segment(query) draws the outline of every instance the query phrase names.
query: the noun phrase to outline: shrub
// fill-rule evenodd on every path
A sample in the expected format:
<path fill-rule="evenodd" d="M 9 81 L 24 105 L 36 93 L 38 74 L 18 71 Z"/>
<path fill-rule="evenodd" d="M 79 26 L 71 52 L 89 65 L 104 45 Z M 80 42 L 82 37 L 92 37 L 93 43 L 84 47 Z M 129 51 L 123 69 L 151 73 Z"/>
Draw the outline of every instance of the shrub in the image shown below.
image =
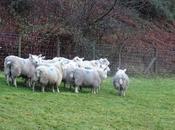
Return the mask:
<path fill-rule="evenodd" d="M 31 9 L 32 5 L 31 7 L 32 3 L 31 0 L 6 0 L 5 5 L 8 9 L 10 12 L 14 14 L 14 13 L 20 15 L 24 15 L 25 14 L 26 16 L 26 12 L 27 14 L 30 9 Z"/>
<path fill-rule="evenodd" d="M 129 8 L 132 8 L 136 10 L 141 14 L 139 15 L 146 19 L 161 19 L 174 20 L 175 18 L 175 2 L 173 0 L 169 0 L 165 1 L 166 0 L 120 0 L 120 4 Z"/>

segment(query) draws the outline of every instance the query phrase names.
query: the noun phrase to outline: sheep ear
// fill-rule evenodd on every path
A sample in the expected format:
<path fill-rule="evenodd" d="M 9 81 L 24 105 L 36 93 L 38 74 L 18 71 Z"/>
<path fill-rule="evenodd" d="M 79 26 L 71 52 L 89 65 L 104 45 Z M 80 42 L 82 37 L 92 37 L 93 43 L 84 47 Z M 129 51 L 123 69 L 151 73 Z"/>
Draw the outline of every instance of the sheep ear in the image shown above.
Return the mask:
<path fill-rule="evenodd" d="M 42 57 L 42 54 L 39 54 L 38 57 Z"/>
<path fill-rule="evenodd" d="M 43 59 L 45 59 L 45 56 L 40 57 Z"/>
<path fill-rule="evenodd" d="M 117 70 L 120 70 L 118 66 Z"/>
<path fill-rule="evenodd" d="M 125 73 L 127 69 L 124 69 L 124 71 Z"/>
<path fill-rule="evenodd" d="M 84 60 L 84 57 L 83 57 L 80 59 Z"/>
<path fill-rule="evenodd" d="M 29 58 L 33 58 L 31 53 L 30 55 L 29 53 Z"/>

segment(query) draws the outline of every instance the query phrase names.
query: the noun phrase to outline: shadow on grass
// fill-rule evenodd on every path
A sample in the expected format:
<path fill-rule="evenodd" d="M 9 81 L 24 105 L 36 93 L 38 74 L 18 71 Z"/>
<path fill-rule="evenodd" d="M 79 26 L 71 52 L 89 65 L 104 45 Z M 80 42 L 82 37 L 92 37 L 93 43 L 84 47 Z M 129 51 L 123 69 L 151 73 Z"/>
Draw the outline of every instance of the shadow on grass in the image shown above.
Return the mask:
<path fill-rule="evenodd" d="M 32 88 L 27 86 L 27 84 L 26 84 L 24 79 L 22 78 L 17 78 L 17 89 L 22 89 L 30 91 L 32 91 Z M 62 92 L 67 93 L 75 93 L 75 91 L 74 87 L 70 88 L 70 87 L 68 84 L 65 88 L 63 84 L 62 83 L 59 87 L 61 94 Z M 91 88 L 89 87 L 83 87 L 80 91 L 79 89 L 79 94 L 92 94 Z M 1 76 L 0 77 L 0 85 L 10 87 L 16 88 L 15 87 L 11 82 L 9 86 L 7 85 L 5 77 Z M 35 87 L 35 92 L 41 92 L 41 86 L 37 85 Z M 51 87 L 46 87 L 45 90 L 45 92 L 52 92 Z M 110 93 L 114 95 L 116 93 L 112 93 L 110 90 Z M 101 90 L 100 90 L 98 94 L 101 93 Z"/>
<path fill-rule="evenodd" d="M 60 93 L 61 92 L 74 92 L 73 89 L 67 88 L 68 87 L 59 86 Z M 35 88 L 35 92 L 42 92 L 42 87 L 40 85 L 36 85 Z M 45 86 L 45 92 L 52 92 L 52 90 L 51 86 L 47 86 L 46 88 Z M 55 87 L 55 91 L 56 93 L 56 89 Z M 32 89 L 32 88 L 31 87 L 31 89 Z"/>
<path fill-rule="evenodd" d="M 17 88 L 21 88 L 30 89 L 30 87 L 28 87 L 25 83 L 23 79 L 19 78 L 17 80 Z M 5 85 L 3 86 L 8 86 L 8 84 L 6 82 L 5 78 L 1 77 L 0 78 L 1 84 Z M 10 87 L 14 87 L 15 89 L 15 87 L 11 82 L 9 86 Z"/>
<path fill-rule="evenodd" d="M 70 88 L 69 86 L 63 87 L 65 86 L 61 86 L 60 88 L 60 92 L 70 92 L 75 93 L 75 88 L 73 87 Z M 81 88 L 79 91 L 79 93 L 84 93 L 82 94 L 88 93 L 86 94 L 92 93 L 91 88 L 85 87 Z"/>

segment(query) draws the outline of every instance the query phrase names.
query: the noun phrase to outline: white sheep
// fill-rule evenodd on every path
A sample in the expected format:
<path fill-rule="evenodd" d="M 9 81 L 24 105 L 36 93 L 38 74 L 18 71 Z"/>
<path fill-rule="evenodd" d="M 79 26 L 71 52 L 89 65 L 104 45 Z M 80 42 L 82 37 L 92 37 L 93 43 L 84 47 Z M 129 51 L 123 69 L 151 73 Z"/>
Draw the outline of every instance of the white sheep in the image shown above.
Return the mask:
<path fill-rule="evenodd" d="M 76 57 L 72 60 L 71 60 L 64 58 L 58 58 L 61 60 L 58 60 L 62 63 L 63 73 L 63 79 L 62 80 L 64 84 L 64 88 L 68 82 L 69 85 L 70 83 L 70 89 L 73 83 L 74 84 L 73 82 L 72 75 L 75 69 L 79 67 L 77 66 L 79 66 L 77 62 L 81 60 L 81 58 L 77 57 Z"/>
<path fill-rule="evenodd" d="M 123 69 L 118 69 L 118 70 L 114 76 L 113 79 L 113 84 L 114 88 L 118 90 L 118 94 L 121 96 L 125 96 L 125 92 L 126 92 L 128 87 L 129 81 L 128 75 L 124 72 L 126 72 L 126 69 L 122 70 Z"/>
<path fill-rule="evenodd" d="M 107 59 L 108 58 L 103 58 L 105 59 L 101 58 L 98 60 L 92 60 L 88 61 L 90 60 L 85 60 L 83 61 L 84 58 L 75 57 L 74 59 L 76 59 L 76 62 L 79 66 L 80 67 L 84 68 L 82 67 L 87 68 L 106 68 L 108 72 L 109 70 L 110 72 L 110 68 L 108 67 L 110 63 L 109 62 Z"/>
<path fill-rule="evenodd" d="M 60 93 L 59 88 L 59 87 L 61 83 L 62 79 L 62 74 L 63 76 L 62 72 L 61 65 L 60 65 L 58 63 L 54 64 L 40 65 L 37 67 L 32 79 L 33 83 L 33 87 L 32 85 L 33 91 L 35 91 L 35 84 L 38 83 L 42 86 L 42 92 L 46 91 L 45 90 L 46 85 L 47 86 L 51 86 L 52 88 L 52 92 L 55 92 L 54 88 L 56 87 L 58 93 L 59 91 Z"/>
<path fill-rule="evenodd" d="M 31 85 L 31 78 L 35 70 L 36 64 L 41 61 L 42 58 L 40 54 L 39 56 L 29 54 L 29 58 L 26 59 L 11 55 L 6 57 L 4 63 L 4 72 L 8 86 L 10 81 L 11 82 L 16 86 L 14 87 L 17 87 L 16 78 L 20 76 L 21 76 L 27 79 L 30 87 Z"/>
<path fill-rule="evenodd" d="M 63 63 L 61 64 L 66 64 L 70 62 L 72 60 L 62 57 L 56 57 L 52 59 L 53 61 Z"/>
<path fill-rule="evenodd" d="M 99 61 L 101 64 L 108 66 L 110 63 L 107 59 L 108 58 L 100 58 Z"/>
<path fill-rule="evenodd" d="M 102 70 L 102 69 L 86 68 L 79 68 L 75 69 L 73 76 L 75 85 L 75 92 L 78 93 L 79 87 L 82 87 L 87 86 L 92 88 L 92 93 L 98 93 L 98 91 L 100 88 L 100 86 L 103 80 L 107 78 L 107 74 L 106 71 Z"/>
<path fill-rule="evenodd" d="M 68 66 L 69 67 L 64 66 L 66 67 L 63 67 L 63 79 L 62 80 L 64 84 L 64 86 L 65 88 L 67 83 L 68 84 L 70 85 L 70 90 L 73 84 L 74 84 L 73 75 L 74 72 L 76 68 Z"/>
<path fill-rule="evenodd" d="M 75 61 L 77 60 L 73 59 L 75 60 L 70 60 L 66 58 L 62 57 L 56 57 L 51 60 L 41 60 L 43 61 L 39 64 L 38 65 L 38 66 L 41 65 L 55 64 L 59 63 L 57 64 L 61 64 L 63 73 L 62 80 L 64 84 L 65 87 L 68 82 L 70 84 L 70 88 L 72 83 L 73 83 L 72 81 L 72 77 L 70 76 L 74 69 L 77 68 L 78 65 Z"/>
<path fill-rule="evenodd" d="M 85 59 L 83 58 L 85 57 L 81 58 L 77 56 L 72 59 L 74 62 L 81 62 Z"/>

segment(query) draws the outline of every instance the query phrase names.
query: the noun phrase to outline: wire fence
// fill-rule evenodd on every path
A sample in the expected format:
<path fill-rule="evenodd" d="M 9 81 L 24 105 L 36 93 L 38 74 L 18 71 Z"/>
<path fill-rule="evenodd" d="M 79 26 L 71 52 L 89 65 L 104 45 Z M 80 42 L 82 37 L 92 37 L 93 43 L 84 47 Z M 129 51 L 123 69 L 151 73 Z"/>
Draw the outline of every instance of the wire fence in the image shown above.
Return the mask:
<path fill-rule="evenodd" d="M 75 50 L 79 51 L 77 54 L 82 57 L 85 57 L 85 59 L 92 59 L 107 58 L 110 62 L 111 74 L 114 74 L 117 70 L 118 67 L 123 68 L 127 68 L 128 72 L 132 74 L 142 74 L 147 73 L 145 74 L 156 73 L 158 74 L 163 73 L 175 73 L 175 50 L 160 50 L 153 48 L 143 48 L 131 47 L 127 46 L 122 49 L 121 52 L 118 47 L 110 45 L 103 44 L 97 45 L 84 45 L 80 47 L 79 47 Z"/>
<path fill-rule="evenodd" d="M 55 39 L 49 40 L 45 39 L 42 37 L 26 37 L 22 38 L 18 35 L 17 34 L 5 33 L 0 33 L 0 69 L 3 70 L 3 66 L 4 58 L 9 55 L 15 55 L 20 56 L 24 58 L 28 57 L 29 53 L 34 54 L 40 54 L 45 55 L 47 59 L 50 59 L 57 56 L 63 56 L 67 58 L 72 58 L 75 56 L 83 57 L 87 60 L 97 59 L 102 58 L 107 58 L 110 62 L 111 75 L 115 73 L 116 72 L 118 67 L 123 68 L 127 68 L 128 72 L 129 73 L 133 74 L 154 73 L 175 73 L 175 48 L 171 50 L 159 50 L 154 48 L 148 47 L 150 48 L 141 48 L 126 46 L 121 49 L 117 46 L 105 44 L 98 44 L 92 43 L 80 44 L 82 45 L 77 44 L 72 48 L 64 47 L 64 44 L 63 44 L 59 42 Z M 65 49 L 68 49 L 72 51 L 68 51 Z"/>

